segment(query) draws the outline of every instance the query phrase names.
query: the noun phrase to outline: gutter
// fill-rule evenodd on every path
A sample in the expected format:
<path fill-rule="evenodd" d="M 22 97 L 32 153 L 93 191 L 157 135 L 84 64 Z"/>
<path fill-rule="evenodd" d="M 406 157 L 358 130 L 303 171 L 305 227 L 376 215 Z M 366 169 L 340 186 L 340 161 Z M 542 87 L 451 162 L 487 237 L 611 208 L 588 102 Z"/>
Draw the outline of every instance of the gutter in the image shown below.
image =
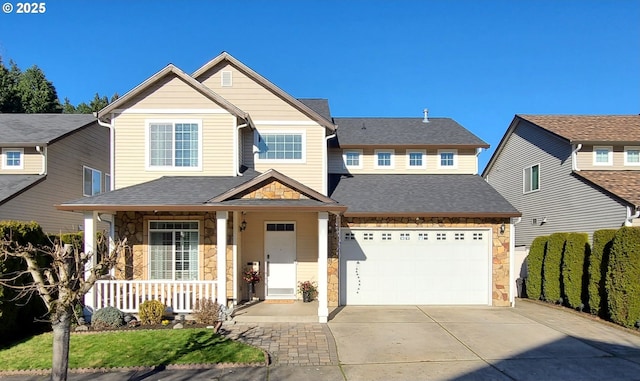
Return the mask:
<path fill-rule="evenodd" d="M 580 143 L 576 145 L 575 144 L 571 154 L 572 160 L 572 170 L 575 171 L 580 171 L 577 164 L 577 153 L 582 149 L 583 145 Z"/>
<path fill-rule="evenodd" d="M 626 210 L 627 217 L 626 217 L 623 225 L 626 226 L 632 226 L 633 220 L 636 218 L 640 217 L 640 209 L 636 207 L 635 213 L 632 214 L 633 208 L 627 205 Z"/>
<path fill-rule="evenodd" d="M 322 191 L 323 194 L 328 197 L 328 141 L 336 136 L 335 132 L 334 134 L 325 137 L 325 143 L 323 146 L 323 159 L 322 172 L 323 176 Z"/>
<path fill-rule="evenodd" d="M 115 154 L 114 150 L 115 142 L 115 131 L 113 123 L 113 112 L 111 115 L 111 119 L 109 124 L 102 122 L 99 117 L 97 112 L 93 113 L 96 117 L 99 125 L 105 127 L 109 128 L 110 134 L 110 190 L 114 190 L 115 178 L 114 168 L 115 166 Z"/>
<path fill-rule="evenodd" d="M 243 175 L 240 171 L 240 161 L 241 161 L 239 157 L 240 153 L 239 140 L 240 129 L 249 126 L 249 123 L 245 123 L 240 125 L 236 126 L 236 132 L 234 135 L 234 158 L 235 176 L 243 176 Z"/>

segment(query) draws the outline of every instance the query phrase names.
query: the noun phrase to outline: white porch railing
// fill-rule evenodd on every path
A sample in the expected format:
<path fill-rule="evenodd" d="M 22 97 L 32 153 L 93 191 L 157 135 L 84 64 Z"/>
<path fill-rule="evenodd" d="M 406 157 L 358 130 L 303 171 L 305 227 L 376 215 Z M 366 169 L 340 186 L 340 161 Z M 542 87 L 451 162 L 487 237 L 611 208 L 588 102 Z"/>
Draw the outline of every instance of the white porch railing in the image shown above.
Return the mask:
<path fill-rule="evenodd" d="M 198 299 L 205 298 L 216 300 L 217 281 L 172 281 L 150 280 L 99 280 L 94 284 L 95 300 L 95 306 L 86 306 L 92 307 L 94 311 L 110 305 L 128 313 L 138 313 L 140 304 L 148 300 L 159 300 L 176 313 L 191 313 Z"/>

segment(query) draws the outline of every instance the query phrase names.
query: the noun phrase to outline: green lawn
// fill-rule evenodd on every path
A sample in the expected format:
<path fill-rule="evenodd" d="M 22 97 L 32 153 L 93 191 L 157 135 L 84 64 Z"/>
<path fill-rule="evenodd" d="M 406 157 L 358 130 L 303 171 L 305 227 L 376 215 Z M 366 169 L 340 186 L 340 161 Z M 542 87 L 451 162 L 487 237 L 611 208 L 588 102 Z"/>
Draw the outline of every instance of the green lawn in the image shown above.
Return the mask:
<path fill-rule="evenodd" d="M 132 366 L 153 366 L 177 364 L 231 363 L 252 363 L 265 361 L 264 353 L 260 349 L 216 335 L 211 329 L 163 329 L 161 330 L 129 331 L 119 331 L 90 334 L 71 334 L 69 368 L 123 367 Z M 8 348 L 0 350 L 0 370 L 30 370 L 51 368 L 52 345 L 53 333 L 44 333 Z"/>

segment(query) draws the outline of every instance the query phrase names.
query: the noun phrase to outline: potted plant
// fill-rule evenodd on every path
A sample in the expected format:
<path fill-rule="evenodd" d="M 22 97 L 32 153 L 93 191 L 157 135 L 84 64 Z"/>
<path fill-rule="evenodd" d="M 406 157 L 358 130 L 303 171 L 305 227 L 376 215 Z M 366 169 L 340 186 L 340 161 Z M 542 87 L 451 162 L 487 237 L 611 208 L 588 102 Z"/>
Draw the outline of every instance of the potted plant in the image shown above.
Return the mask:
<path fill-rule="evenodd" d="M 259 272 L 254 270 L 246 270 L 243 275 L 243 277 L 244 281 L 248 283 L 249 289 L 249 299 L 251 300 L 252 297 L 255 292 L 255 284 L 260 282 L 261 278 Z"/>
<path fill-rule="evenodd" d="M 298 285 L 298 289 L 301 294 L 302 294 L 303 298 L 303 302 L 310 302 L 315 298 L 317 290 L 317 284 L 314 282 L 309 281 L 305 281 L 303 282 L 299 282 Z"/>

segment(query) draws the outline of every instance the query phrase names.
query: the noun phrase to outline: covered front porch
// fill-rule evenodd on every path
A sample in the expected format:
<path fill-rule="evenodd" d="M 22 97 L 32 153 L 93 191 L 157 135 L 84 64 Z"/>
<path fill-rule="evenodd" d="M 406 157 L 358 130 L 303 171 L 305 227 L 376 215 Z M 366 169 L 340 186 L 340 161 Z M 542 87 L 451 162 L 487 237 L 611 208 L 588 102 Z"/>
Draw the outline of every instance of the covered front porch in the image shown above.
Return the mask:
<path fill-rule="evenodd" d="M 236 306 L 232 314 L 233 321 L 240 323 L 263 323 L 267 322 L 278 323 L 313 323 L 318 322 L 317 312 L 320 303 L 316 300 L 307 303 L 300 300 L 296 300 L 285 303 L 275 303 L 267 301 L 260 301 L 247 303 Z M 329 321 L 340 307 L 334 306 L 329 306 Z"/>

